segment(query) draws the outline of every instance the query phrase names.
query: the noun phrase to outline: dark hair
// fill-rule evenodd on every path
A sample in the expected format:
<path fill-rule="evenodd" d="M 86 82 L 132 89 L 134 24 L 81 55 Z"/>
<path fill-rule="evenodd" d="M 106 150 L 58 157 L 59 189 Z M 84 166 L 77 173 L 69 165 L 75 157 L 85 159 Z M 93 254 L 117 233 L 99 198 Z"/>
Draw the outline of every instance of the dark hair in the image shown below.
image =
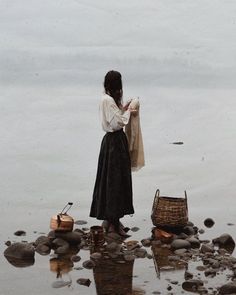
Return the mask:
<path fill-rule="evenodd" d="M 104 84 L 105 92 L 112 97 L 115 101 L 118 107 L 120 107 L 123 94 L 122 85 L 122 78 L 121 74 L 117 71 L 112 71 L 114 70 L 110 71 L 105 75 Z"/>

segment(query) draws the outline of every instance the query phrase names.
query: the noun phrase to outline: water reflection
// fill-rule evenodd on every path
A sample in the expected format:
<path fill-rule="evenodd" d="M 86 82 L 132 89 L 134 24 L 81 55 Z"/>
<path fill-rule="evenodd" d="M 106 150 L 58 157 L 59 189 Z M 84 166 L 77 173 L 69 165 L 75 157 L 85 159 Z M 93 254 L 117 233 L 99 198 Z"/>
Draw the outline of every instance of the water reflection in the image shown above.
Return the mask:
<path fill-rule="evenodd" d="M 171 271 L 175 270 L 176 271 L 181 270 L 185 270 L 188 268 L 188 264 L 185 260 L 174 259 L 176 257 L 173 257 L 173 252 L 168 248 L 164 248 L 159 245 L 152 245 L 151 250 L 152 248 L 153 257 L 155 268 L 158 278 L 160 278 L 162 272 Z M 172 256 L 173 259 L 171 259 Z"/>
<path fill-rule="evenodd" d="M 97 261 L 96 266 L 93 270 L 94 278 L 96 289 L 97 295 L 108 295 L 112 294 L 117 295 L 141 295 L 145 294 L 145 291 L 139 288 L 133 288 L 132 283 L 133 275 L 133 271 L 134 261 L 126 261 L 121 257 L 114 258 L 110 258 L 107 252 L 102 252 L 102 258 Z"/>

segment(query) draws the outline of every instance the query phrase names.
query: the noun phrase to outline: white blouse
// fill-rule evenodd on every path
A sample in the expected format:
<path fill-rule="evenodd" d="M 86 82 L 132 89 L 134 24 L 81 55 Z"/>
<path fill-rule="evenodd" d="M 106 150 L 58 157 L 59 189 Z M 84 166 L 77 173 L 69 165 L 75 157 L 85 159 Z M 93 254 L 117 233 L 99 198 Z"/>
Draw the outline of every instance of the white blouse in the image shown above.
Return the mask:
<path fill-rule="evenodd" d="M 117 131 L 123 128 L 124 126 L 128 124 L 130 117 L 130 112 L 129 110 L 125 111 L 122 111 L 116 104 L 113 98 L 107 94 L 105 94 L 102 98 L 100 105 L 100 113 L 102 125 L 103 130 L 106 132 L 112 132 Z"/>

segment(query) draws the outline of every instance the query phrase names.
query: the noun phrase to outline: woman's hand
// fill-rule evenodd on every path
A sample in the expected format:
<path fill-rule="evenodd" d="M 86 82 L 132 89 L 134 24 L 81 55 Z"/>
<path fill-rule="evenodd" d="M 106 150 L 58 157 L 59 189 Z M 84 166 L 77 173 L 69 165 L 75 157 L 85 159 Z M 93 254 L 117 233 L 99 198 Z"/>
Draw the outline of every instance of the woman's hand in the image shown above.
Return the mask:
<path fill-rule="evenodd" d="M 131 99 L 123 106 L 123 110 L 126 111 L 127 111 L 132 100 Z"/>

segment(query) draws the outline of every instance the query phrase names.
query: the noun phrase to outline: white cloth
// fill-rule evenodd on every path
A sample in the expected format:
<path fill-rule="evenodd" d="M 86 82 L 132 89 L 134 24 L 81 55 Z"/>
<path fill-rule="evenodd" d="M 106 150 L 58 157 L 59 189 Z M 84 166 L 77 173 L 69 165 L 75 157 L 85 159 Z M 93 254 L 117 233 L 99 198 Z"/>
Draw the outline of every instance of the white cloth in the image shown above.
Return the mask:
<path fill-rule="evenodd" d="M 129 107 L 130 109 L 137 110 L 137 114 L 131 116 L 128 124 L 126 125 L 125 130 L 128 140 L 130 154 L 132 171 L 136 171 L 140 169 L 145 165 L 144 152 L 142 136 L 140 122 L 140 116 L 139 114 L 140 104 L 138 99 L 133 99 L 130 104 Z"/>
<path fill-rule="evenodd" d="M 102 98 L 100 105 L 100 113 L 101 117 L 102 127 L 105 132 L 112 132 L 117 131 L 121 129 L 126 125 L 128 124 L 130 117 L 130 111 L 128 110 L 123 112 L 116 104 L 113 98 L 105 93 Z"/>

